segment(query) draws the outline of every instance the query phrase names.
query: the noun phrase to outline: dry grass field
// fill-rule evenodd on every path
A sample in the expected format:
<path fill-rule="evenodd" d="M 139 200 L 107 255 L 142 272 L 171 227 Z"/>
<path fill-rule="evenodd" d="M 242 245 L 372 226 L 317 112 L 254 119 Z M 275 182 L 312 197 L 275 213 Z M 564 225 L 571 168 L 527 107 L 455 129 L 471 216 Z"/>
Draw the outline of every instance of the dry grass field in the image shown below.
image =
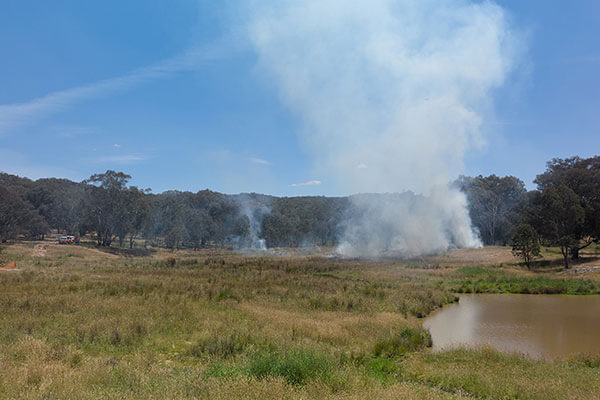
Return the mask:
<path fill-rule="evenodd" d="M 429 333 L 422 328 L 422 318 L 445 304 L 456 301 L 456 292 L 600 293 L 599 273 L 566 274 L 554 267 L 552 250 L 545 251 L 548 261 L 531 273 L 518 265 L 507 247 L 458 251 L 418 260 L 342 260 L 326 257 L 324 252 L 303 253 L 280 250 L 271 255 L 241 254 L 218 250 L 194 251 L 105 251 L 83 245 L 60 245 L 47 241 L 9 244 L 1 255 L 3 262 L 18 262 L 16 270 L 0 271 L 0 398 L 15 399 L 184 399 L 289 399 L 338 398 L 344 399 L 441 398 L 600 398 L 600 356 L 590 356 L 554 362 L 532 361 L 517 355 L 504 355 L 488 349 L 431 353 Z M 596 249 L 590 249 L 584 266 L 593 265 Z"/>

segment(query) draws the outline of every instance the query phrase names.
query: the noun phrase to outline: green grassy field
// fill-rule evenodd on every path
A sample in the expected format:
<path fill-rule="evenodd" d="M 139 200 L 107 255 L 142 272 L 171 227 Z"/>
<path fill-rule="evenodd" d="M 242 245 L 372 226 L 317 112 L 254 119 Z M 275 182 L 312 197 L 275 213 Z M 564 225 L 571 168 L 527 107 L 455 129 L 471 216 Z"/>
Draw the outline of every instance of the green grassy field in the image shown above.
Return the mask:
<path fill-rule="evenodd" d="M 528 271 L 516 264 L 507 248 L 464 250 L 416 261 L 381 260 L 369 261 L 329 259 L 321 255 L 249 256 L 222 251 L 129 253 L 117 251 L 105 252 L 85 246 L 65 246 L 38 242 L 7 245 L 2 259 L 17 262 L 18 270 L 0 272 L 0 398 L 63 399 L 107 398 L 122 399 L 204 398 L 208 399 L 409 398 L 600 398 L 600 356 L 552 362 L 533 361 L 514 355 L 504 355 L 489 349 L 431 353 L 429 333 L 422 328 L 422 318 L 445 304 L 456 301 L 455 292 L 600 293 L 598 271 L 578 277 L 550 268 Z"/>

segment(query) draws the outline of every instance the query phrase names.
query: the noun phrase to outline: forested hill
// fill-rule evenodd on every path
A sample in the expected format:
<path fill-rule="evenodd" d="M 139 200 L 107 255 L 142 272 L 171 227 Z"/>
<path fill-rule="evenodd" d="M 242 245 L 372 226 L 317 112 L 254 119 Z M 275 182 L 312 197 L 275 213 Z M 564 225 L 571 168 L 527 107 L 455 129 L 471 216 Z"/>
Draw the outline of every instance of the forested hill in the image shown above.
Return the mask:
<path fill-rule="evenodd" d="M 32 180 L 0 172 L 0 239 L 4 241 L 20 237 L 38 239 L 53 229 L 66 234 L 91 234 L 100 246 L 132 246 L 138 237 L 157 245 L 172 248 L 234 247 L 334 246 L 342 235 L 345 221 L 351 220 L 354 197 L 277 197 L 253 193 L 231 195 L 205 190 L 196 193 L 173 191 L 156 194 L 127 184 L 131 176 L 120 172 L 109 171 L 92 176 L 81 183 L 55 178 Z M 543 240 L 557 246 L 576 257 L 578 250 L 600 239 L 600 156 L 590 158 L 554 159 L 548 162 L 546 171 L 536 177 L 537 190 L 527 192 L 522 181 L 513 176 L 461 177 L 453 184 L 467 195 L 472 225 L 479 233 L 484 244 L 509 244 L 518 223 L 528 223 Z M 401 196 L 411 196 L 417 202 L 420 196 L 407 192 Z M 371 196 L 396 196 L 391 193 Z"/>

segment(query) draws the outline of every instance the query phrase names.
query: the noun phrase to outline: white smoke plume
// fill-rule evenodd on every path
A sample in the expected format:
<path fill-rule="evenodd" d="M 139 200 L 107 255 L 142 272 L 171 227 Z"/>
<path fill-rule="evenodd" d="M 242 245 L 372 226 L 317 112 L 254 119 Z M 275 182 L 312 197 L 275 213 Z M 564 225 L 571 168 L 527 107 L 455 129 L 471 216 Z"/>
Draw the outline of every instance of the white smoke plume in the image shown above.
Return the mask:
<path fill-rule="evenodd" d="M 271 199 L 267 197 L 254 194 L 243 193 L 236 196 L 235 199 L 240 211 L 240 215 L 248 217 L 249 227 L 248 237 L 243 239 L 239 238 L 237 245 L 238 249 L 247 250 L 257 250 L 264 251 L 268 250 L 266 244 L 266 240 L 261 237 L 262 227 L 262 223 L 264 216 L 270 214 L 271 210 Z M 258 195 L 261 199 L 256 198 Z"/>
<path fill-rule="evenodd" d="M 440 251 L 453 247 L 473 247 L 481 244 L 472 230 L 464 196 L 447 184 L 462 172 L 465 152 L 483 143 L 480 130 L 483 118 L 490 110 L 492 91 L 504 83 L 518 54 L 517 43 L 502 8 L 493 3 L 462 0 L 379 0 L 357 1 L 319 0 L 282 0 L 275 2 L 252 2 L 246 27 L 250 40 L 258 55 L 258 70 L 275 83 L 283 101 L 304 121 L 303 136 L 316 161 L 317 176 L 329 176 L 346 193 L 401 193 L 409 190 L 418 194 L 380 197 L 352 196 L 356 215 L 349 218 L 339 252 L 351 256 L 401 255 L 410 256 Z"/>
<path fill-rule="evenodd" d="M 265 251 L 267 248 L 265 239 L 261 238 L 260 235 L 262 228 L 262 220 L 265 214 L 269 214 L 269 211 L 261 209 L 253 209 L 246 205 L 242 210 L 243 215 L 248 216 L 250 223 L 250 240 L 248 248 L 256 250 L 261 250 Z"/>

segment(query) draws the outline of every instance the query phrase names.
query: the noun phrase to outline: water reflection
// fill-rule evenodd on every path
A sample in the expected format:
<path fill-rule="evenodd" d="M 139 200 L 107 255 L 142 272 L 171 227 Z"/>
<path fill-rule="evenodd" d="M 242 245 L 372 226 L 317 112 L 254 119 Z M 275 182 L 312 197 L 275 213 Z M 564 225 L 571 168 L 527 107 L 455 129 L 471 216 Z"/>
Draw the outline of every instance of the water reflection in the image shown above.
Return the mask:
<path fill-rule="evenodd" d="M 432 334 L 434 351 L 462 345 L 475 346 L 489 345 L 501 351 L 526 353 L 529 357 L 551 359 L 562 358 L 581 353 L 600 353 L 600 296 L 534 295 L 461 295 L 459 303 L 444 308 L 426 319 L 424 325 Z"/>

